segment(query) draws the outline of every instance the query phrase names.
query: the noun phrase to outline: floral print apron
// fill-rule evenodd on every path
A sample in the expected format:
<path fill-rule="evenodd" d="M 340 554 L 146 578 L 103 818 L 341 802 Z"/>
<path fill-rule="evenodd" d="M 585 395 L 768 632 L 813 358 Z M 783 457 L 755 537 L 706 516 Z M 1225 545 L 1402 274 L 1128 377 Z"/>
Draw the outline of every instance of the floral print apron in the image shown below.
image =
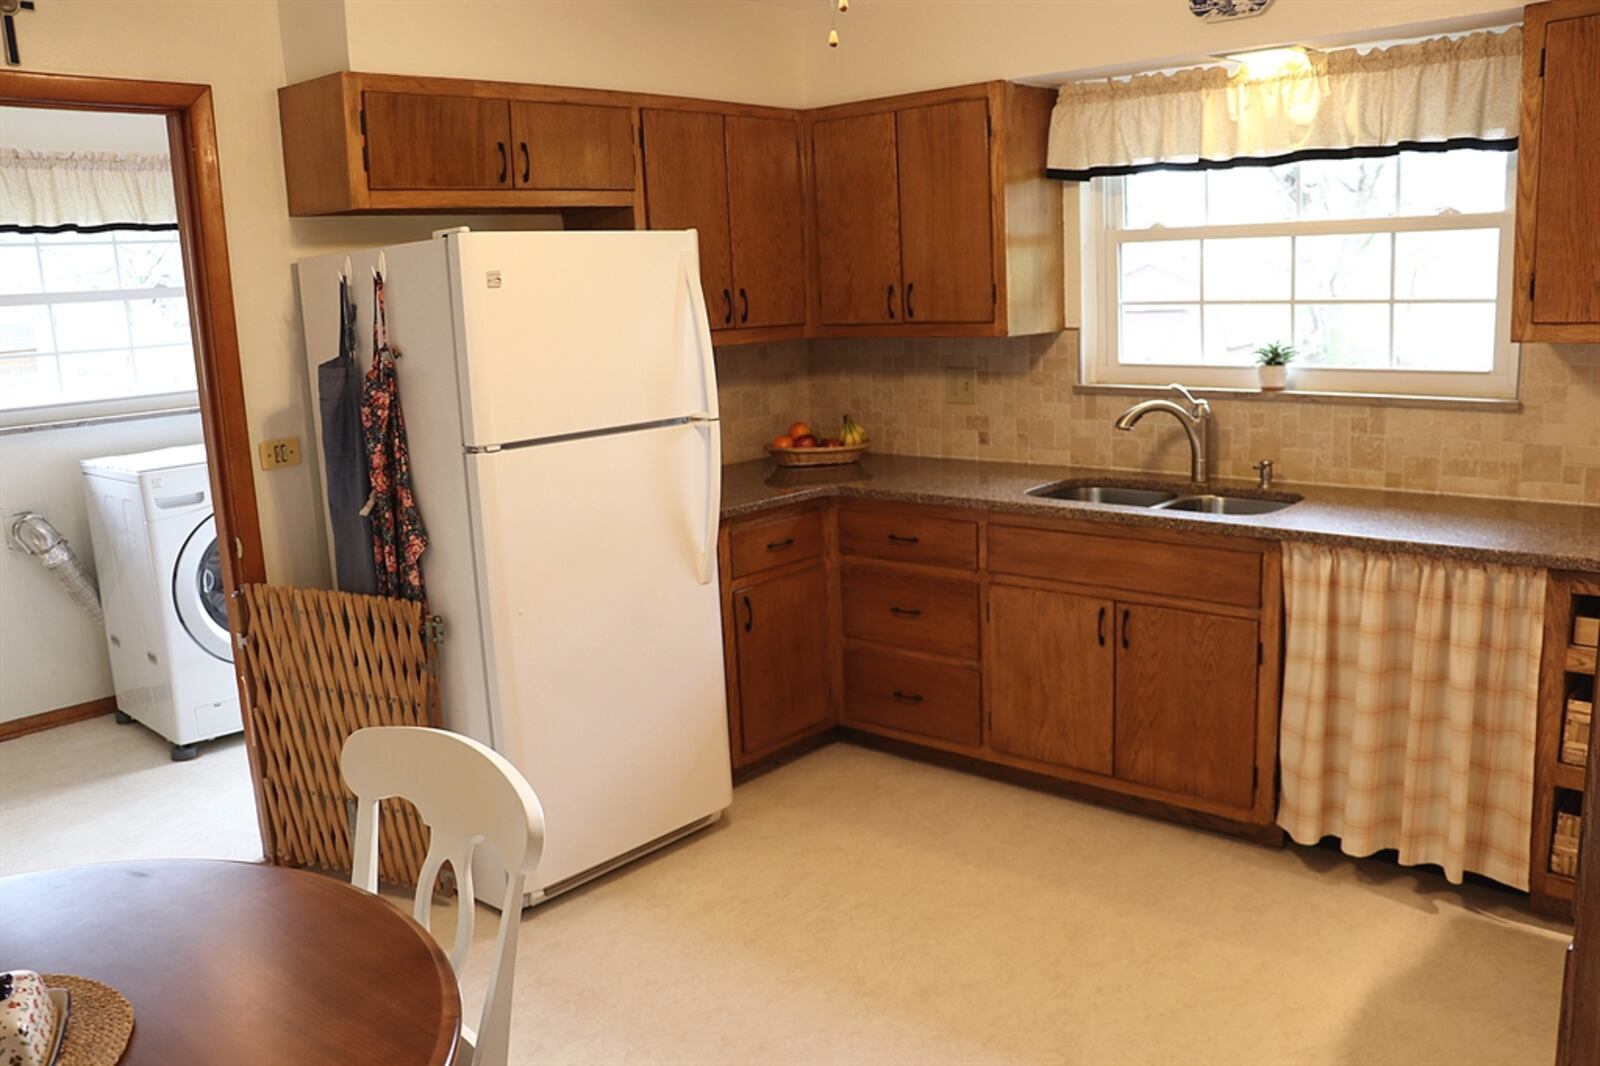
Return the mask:
<path fill-rule="evenodd" d="M 377 594 L 427 603 L 420 560 L 429 544 L 412 488 L 407 440 L 396 372 L 398 353 L 389 346 L 386 324 L 383 275 L 374 273 L 373 358 L 363 382 L 361 412 L 363 442 L 367 457 L 371 494 L 364 512 L 371 520 L 373 550 L 377 573 Z"/>

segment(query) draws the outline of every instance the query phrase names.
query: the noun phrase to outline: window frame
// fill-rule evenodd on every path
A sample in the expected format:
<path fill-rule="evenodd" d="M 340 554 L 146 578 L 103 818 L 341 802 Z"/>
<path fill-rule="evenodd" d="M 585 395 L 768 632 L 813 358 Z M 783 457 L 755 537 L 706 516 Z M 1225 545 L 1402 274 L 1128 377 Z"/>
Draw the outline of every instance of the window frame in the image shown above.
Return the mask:
<path fill-rule="evenodd" d="M 57 423 L 147 416 L 154 413 L 193 411 L 199 403 L 198 382 L 199 367 L 195 363 L 196 388 L 89 399 L 67 399 L 59 402 L 0 409 L 0 430 L 46 426 Z M 49 308 L 76 303 L 127 303 L 131 301 L 182 298 L 189 316 L 189 348 L 193 359 L 194 341 L 193 307 L 186 276 L 183 284 L 97 290 L 23 293 L 0 293 L 0 307 L 28 306 Z M 130 227 L 101 234 L 83 234 L 87 238 L 103 235 L 104 241 L 84 239 L 83 244 L 108 243 L 115 247 L 126 237 L 129 243 L 148 243 L 153 231 L 137 227 Z M 175 228 L 153 232 L 172 235 L 175 248 L 182 250 L 181 240 Z M 24 353 L 0 353 L 0 360 L 24 357 Z M 140 347 L 171 347 L 175 345 L 128 346 L 130 354 Z M 47 357 L 57 361 L 62 353 L 51 352 Z M 20 246 L 39 248 L 37 242 Z"/>
<path fill-rule="evenodd" d="M 1291 387 L 1282 394 L 1351 395 L 1465 401 L 1516 401 L 1519 394 L 1520 346 L 1510 339 L 1511 326 L 1517 165 L 1514 153 L 1507 153 L 1505 211 L 1488 213 L 1446 213 L 1428 216 L 1381 216 L 1364 218 L 1122 229 L 1124 177 L 1095 179 L 1080 186 L 1080 284 L 1083 303 L 1080 384 L 1093 387 L 1161 387 L 1179 379 L 1188 386 L 1244 392 L 1259 391 L 1256 366 L 1220 366 L 1191 363 L 1124 363 L 1119 362 L 1120 290 L 1120 247 L 1132 243 L 1209 239 L 1494 229 L 1499 231 L 1498 279 L 1495 300 L 1494 367 L 1487 372 L 1295 366 Z M 1288 302 L 1293 303 L 1481 303 L 1485 300 L 1395 301 L 1392 288 L 1388 299 L 1294 301 L 1292 290 Z M 1287 301 L 1204 301 L 1202 280 L 1200 309 L 1208 304 L 1267 304 Z"/>

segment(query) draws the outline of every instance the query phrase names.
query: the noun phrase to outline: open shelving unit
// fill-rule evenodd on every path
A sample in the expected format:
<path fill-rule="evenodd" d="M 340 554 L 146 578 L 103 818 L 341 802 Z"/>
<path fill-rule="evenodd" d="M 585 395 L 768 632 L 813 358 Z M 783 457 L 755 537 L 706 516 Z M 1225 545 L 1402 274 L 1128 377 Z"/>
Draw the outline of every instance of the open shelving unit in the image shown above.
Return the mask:
<path fill-rule="evenodd" d="M 1592 746 L 1591 721 L 1600 681 L 1597 671 L 1596 629 L 1600 627 L 1600 574 L 1552 572 L 1548 583 L 1539 695 L 1530 880 L 1531 905 L 1540 913 L 1571 919 L 1577 827 L 1585 786 L 1586 762 Z"/>

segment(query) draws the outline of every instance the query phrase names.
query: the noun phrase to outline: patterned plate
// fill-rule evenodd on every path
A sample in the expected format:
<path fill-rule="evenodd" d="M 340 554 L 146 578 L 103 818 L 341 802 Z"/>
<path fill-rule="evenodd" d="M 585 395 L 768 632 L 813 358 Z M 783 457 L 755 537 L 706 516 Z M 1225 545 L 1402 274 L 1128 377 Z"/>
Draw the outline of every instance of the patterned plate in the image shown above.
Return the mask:
<path fill-rule="evenodd" d="M 1255 16 L 1263 13 L 1273 0 L 1189 0 L 1189 6 L 1192 14 L 1206 21 L 1215 21 Z"/>

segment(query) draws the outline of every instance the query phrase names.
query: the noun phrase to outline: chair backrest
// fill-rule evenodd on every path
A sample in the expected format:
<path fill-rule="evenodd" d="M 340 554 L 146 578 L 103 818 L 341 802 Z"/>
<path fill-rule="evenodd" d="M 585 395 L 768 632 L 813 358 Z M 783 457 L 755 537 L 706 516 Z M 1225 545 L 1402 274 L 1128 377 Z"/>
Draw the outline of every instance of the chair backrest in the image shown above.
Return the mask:
<path fill-rule="evenodd" d="M 378 803 L 395 795 L 411 801 L 430 830 L 430 844 L 417 884 L 412 916 L 429 929 L 432 889 L 443 862 L 450 862 L 459 888 L 459 915 L 450 961 L 458 976 L 472 941 L 475 911 L 471 858 L 478 843 L 489 842 L 508 875 L 496 944 L 496 961 L 491 974 L 478 1027 L 464 1031 L 473 1048 L 472 1066 L 497 1066 L 507 1061 L 512 984 L 525 881 L 537 869 L 545 838 L 542 806 L 524 777 L 504 757 L 473 739 L 443 730 L 410 726 L 364 728 L 349 736 L 341 753 L 341 770 L 358 803 L 351 881 L 357 886 L 375 894 L 378 888 Z"/>

